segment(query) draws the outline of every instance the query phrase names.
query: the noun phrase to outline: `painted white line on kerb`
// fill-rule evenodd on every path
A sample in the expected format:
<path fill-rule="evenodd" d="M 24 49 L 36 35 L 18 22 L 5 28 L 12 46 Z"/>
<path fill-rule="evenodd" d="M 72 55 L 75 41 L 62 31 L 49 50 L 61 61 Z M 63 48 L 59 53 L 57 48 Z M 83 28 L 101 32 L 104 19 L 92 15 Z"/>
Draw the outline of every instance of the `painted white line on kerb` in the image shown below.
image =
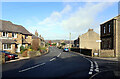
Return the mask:
<path fill-rule="evenodd" d="M 57 56 L 58 58 L 61 54 L 61 53 Z"/>
<path fill-rule="evenodd" d="M 28 68 L 21 70 L 18 72 L 23 72 L 34 68 L 44 65 L 46 63 L 41 63 L 43 64 L 39 64 L 35 66 Z"/>
<path fill-rule="evenodd" d="M 92 74 L 92 72 L 89 72 L 89 74 Z"/>
<path fill-rule="evenodd" d="M 89 73 L 91 75 L 93 71 L 94 66 L 93 68 L 93 62 L 92 61 L 87 58 L 85 58 L 89 61 L 90 61 L 91 65 L 88 75 Z"/>
<path fill-rule="evenodd" d="M 54 58 L 50 59 L 50 61 L 52 61 L 56 59 L 57 58 Z"/>
<path fill-rule="evenodd" d="M 96 67 L 95 71 L 98 72 L 99 72 L 99 67 L 96 61 L 94 61 Z"/>

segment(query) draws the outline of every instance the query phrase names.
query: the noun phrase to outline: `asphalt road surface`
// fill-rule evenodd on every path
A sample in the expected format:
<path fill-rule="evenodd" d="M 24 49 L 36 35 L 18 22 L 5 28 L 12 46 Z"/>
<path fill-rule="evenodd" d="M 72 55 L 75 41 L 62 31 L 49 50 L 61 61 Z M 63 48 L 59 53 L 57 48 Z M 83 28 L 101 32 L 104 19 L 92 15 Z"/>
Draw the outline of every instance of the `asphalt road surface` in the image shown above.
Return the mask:
<path fill-rule="evenodd" d="M 13 78 L 11 79 L 16 78 L 14 79 L 19 78 L 19 79 L 24 78 L 24 79 L 26 78 L 31 79 L 31 78 L 35 79 L 37 78 L 41 79 L 48 78 L 54 78 L 67 79 L 74 78 L 85 79 L 89 79 L 91 76 L 100 71 L 99 66 L 95 59 L 93 59 L 87 58 L 78 54 L 71 52 L 63 52 L 62 50 L 55 47 L 50 47 L 50 52 L 47 54 L 39 57 L 35 57 L 30 59 L 23 60 L 15 62 L 14 62 L 3 64 L 2 69 L 2 78 L 4 79 Z"/>

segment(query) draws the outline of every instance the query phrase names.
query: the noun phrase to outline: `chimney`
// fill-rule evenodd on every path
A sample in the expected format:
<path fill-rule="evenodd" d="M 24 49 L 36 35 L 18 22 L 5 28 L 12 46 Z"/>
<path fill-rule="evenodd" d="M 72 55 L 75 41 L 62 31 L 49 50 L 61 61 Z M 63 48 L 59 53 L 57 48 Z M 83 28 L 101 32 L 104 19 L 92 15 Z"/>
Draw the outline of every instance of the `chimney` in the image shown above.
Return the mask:
<path fill-rule="evenodd" d="M 88 32 L 91 31 L 93 31 L 93 29 L 89 29 Z"/>

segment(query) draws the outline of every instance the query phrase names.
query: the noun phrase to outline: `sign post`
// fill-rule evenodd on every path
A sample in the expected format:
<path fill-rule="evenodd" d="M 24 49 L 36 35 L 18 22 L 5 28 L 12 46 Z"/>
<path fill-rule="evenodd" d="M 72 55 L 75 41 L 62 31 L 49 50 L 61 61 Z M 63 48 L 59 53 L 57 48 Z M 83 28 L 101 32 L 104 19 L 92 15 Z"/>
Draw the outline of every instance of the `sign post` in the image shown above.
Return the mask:
<path fill-rule="evenodd" d="M 97 40 L 95 41 L 99 43 L 99 58 L 100 56 L 100 43 L 103 41 L 101 40 Z"/>

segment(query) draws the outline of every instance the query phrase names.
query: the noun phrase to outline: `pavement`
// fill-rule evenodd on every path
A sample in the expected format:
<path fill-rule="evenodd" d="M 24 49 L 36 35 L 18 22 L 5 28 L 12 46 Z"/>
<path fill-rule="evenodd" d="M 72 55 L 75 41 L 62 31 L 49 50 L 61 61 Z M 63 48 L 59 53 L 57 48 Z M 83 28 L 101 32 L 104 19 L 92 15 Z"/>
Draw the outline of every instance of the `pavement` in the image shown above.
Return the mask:
<path fill-rule="evenodd" d="M 30 79 L 41 78 L 52 78 L 69 79 L 74 78 L 84 79 L 88 79 L 92 77 L 96 74 L 100 72 L 105 70 L 109 70 L 112 66 L 112 68 L 117 66 L 114 65 L 118 61 L 113 62 L 115 61 L 108 60 L 98 59 L 87 57 L 84 56 L 73 52 L 62 52 L 64 51 L 55 47 L 50 47 L 50 52 L 48 54 L 38 57 L 36 57 L 24 60 L 18 61 L 19 62 L 14 62 L 3 64 L 2 69 L 2 79 L 6 79 L 13 78 L 11 79 L 18 78 L 16 79 L 26 78 Z M 113 76 L 115 75 L 112 72 Z M 112 63 L 113 65 L 111 65 Z"/>
<path fill-rule="evenodd" d="M 16 59 L 4 62 L 7 63 L 16 62 L 22 60 L 30 59 L 30 57 L 22 57 L 21 55 Z M 44 55 L 50 52 L 47 52 L 41 55 L 38 56 L 40 56 Z"/>

